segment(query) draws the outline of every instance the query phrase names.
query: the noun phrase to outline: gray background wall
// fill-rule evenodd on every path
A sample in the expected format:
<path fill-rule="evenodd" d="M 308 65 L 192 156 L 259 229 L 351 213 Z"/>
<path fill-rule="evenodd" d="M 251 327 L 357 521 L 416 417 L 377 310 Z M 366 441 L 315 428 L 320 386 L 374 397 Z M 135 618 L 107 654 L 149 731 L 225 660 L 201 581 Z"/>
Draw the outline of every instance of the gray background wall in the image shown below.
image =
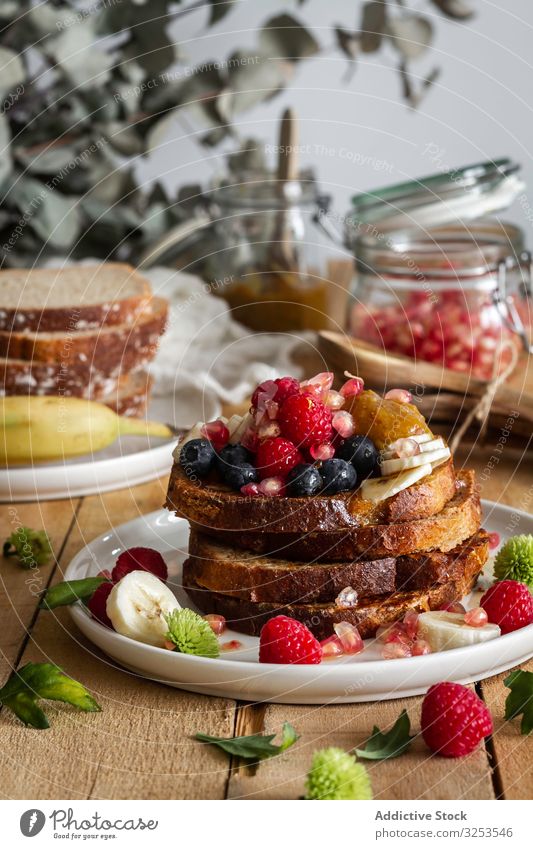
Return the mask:
<path fill-rule="evenodd" d="M 295 2 L 282 3 L 271 0 L 237 0 L 233 11 L 212 29 L 203 27 L 208 11 L 201 9 L 174 23 L 174 35 L 189 65 L 228 57 L 234 47 L 254 46 L 256 27 L 284 5 L 311 28 L 324 49 L 318 56 L 299 65 L 291 86 L 271 101 L 244 113 L 236 126 L 243 137 L 254 135 L 271 144 L 276 140 L 276 121 L 286 105 L 294 106 L 301 121 L 302 165 L 313 165 L 325 190 L 334 194 L 337 209 L 344 212 L 353 193 L 437 170 L 508 154 L 521 162 L 527 183 L 533 190 L 531 47 L 533 43 L 533 4 L 528 0 L 472 1 L 478 10 L 475 19 L 463 24 L 446 19 L 430 2 L 409 3 L 435 18 L 436 36 L 432 50 L 412 66 L 422 77 L 435 65 L 442 66 L 442 75 L 416 112 L 408 108 L 401 98 L 396 55 L 391 46 L 384 52 L 362 56 L 351 82 L 345 83 L 346 61 L 333 46 L 331 23 L 355 26 L 361 3 L 345 0 L 309 0 L 301 7 Z M 170 188 L 195 180 L 206 181 L 221 168 L 226 143 L 213 150 L 200 147 L 194 134 L 201 128 L 194 121 L 186 127 L 176 119 L 172 122 L 162 143 L 139 168 L 143 179 L 159 176 Z M 508 218 L 525 223 L 524 204 L 515 203 Z"/>

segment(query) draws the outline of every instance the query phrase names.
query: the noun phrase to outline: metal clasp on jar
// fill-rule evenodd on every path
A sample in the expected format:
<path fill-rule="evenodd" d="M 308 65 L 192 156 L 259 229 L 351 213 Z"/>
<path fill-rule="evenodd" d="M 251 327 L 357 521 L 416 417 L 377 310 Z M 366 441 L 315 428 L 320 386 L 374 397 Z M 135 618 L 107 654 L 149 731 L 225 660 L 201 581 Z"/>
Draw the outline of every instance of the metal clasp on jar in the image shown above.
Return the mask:
<path fill-rule="evenodd" d="M 533 355 L 533 347 L 530 334 L 527 330 L 517 309 L 513 295 L 508 292 L 508 273 L 512 270 L 519 269 L 521 276 L 521 285 L 518 293 L 527 298 L 532 296 L 533 266 L 533 258 L 530 251 L 524 251 L 517 257 L 507 257 L 498 264 L 497 281 L 497 286 L 493 294 L 494 303 L 506 328 L 518 335 L 526 352 Z"/>

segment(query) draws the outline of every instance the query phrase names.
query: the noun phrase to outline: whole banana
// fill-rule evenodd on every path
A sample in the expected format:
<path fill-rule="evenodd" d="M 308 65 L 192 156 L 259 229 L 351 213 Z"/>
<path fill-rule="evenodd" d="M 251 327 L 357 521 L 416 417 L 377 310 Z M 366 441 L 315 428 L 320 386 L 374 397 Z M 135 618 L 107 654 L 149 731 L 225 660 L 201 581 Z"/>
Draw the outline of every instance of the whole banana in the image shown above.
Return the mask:
<path fill-rule="evenodd" d="M 0 464 L 6 466 L 13 464 L 25 464 L 59 458 L 64 459 L 96 452 L 108 446 L 120 435 L 139 435 L 163 437 L 172 437 L 172 429 L 163 424 L 119 416 L 106 406 L 100 403 L 83 399 L 58 396 L 22 396 L 0 398 Z"/>

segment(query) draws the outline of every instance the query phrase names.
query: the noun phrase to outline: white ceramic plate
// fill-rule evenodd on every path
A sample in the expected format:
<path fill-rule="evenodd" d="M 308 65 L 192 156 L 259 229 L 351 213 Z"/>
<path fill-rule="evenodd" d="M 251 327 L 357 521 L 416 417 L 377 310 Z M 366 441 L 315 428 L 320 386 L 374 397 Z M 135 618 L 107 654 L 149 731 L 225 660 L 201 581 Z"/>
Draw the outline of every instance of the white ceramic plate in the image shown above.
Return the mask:
<path fill-rule="evenodd" d="M 230 631 L 225 632 L 224 640 L 238 639 L 244 647 L 213 659 L 191 656 L 149 646 L 122 636 L 94 621 L 80 603 L 70 608 L 75 623 L 90 640 L 120 664 L 144 677 L 194 692 L 243 700 L 303 704 L 345 703 L 397 698 L 425 693 L 429 686 L 443 680 L 470 683 L 501 672 L 533 656 L 533 625 L 486 643 L 415 658 L 382 660 L 374 640 L 366 641 L 366 649 L 361 655 L 326 661 L 319 665 L 295 666 L 258 664 L 258 639 Z M 181 605 L 193 607 L 181 586 L 181 565 L 187 553 L 188 524 L 163 509 L 115 528 L 88 544 L 72 561 L 65 574 L 66 581 L 86 577 L 112 565 L 120 551 L 133 546 L 147 546 L 159 549 L 169 564 L 170 582 Z M 503 542 L 512 516 L 516 528 L 516 516 L 520 514 L 519 533 L 533 532 L 533 516 L 488 502 L 484 502 L 485 526 L 500 533 Z"/>
<path fill-rule="evenodd" d="M 135 486 L 167 474 L 172 464 L 172 451 L 176 441 L 156 438 L 134 437 L 129 436 L 117 440 L 109 447 L 92 455 L 83 456 L 64 462 L 39 463 L 34 466 L 14 466 L 7 469 L 0 469 L 0 500 L 15 502 L 34 500 L 42 501 L 63 498 L 71 498 Z M 187 428 L 199 420 L 209 421 L 220 414 L 219 404 L 211 400 L 210 396 L 197 393 L 197 398 L 188 392 L 185 399 L 171 397 L 158 397 L 151 400 L 146 415 L 148 419 L 170 423 L 179 428 Z"/>

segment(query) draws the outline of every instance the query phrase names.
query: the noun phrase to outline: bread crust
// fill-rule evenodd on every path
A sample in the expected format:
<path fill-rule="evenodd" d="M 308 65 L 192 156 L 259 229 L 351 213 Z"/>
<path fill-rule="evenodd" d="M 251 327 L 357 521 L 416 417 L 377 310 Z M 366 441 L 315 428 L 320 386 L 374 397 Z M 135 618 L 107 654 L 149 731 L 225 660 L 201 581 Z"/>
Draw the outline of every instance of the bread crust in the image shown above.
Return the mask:
<path fill-rule="evenodd" d="M 96 331 L 84 333 L 79 332 L 59 334 L 52 337 L 41 334 L 28 334 L 0 332 L 0 357 L 35 362 L 55 364 L 66 370 L 74 369 L 88 380 L 95 368 L 107 377 L 114 377 L 121 373 L 128 372 L 148 362 L 155 354 L 160 337 L 164 331 L 167 322 L 168 304 L 164 299 L 154 298 L 149 309 L 132 324 L 103 328 Z"/>
<path fill-rule="evenodd" d="M 407 610 L 414 609 L 420 612 L 440 608 L 446 604 L 459 600 L 473 588 L 486 559 L 486 545 L 467 547 L 460 558 L 460 576 L 429 588 L 412 592 L 398 592 L 388 595 L 361 599 L 356 608 L 342 608 L 330 603 L 317 603 L 309 604 L 257 603 L 202 589 L 192 581 L 185 587 L 195 605 L 205 613 L 216 613 L 225 616 L 229 627 L 239 632 L 258 636 L 262 627 L 271 617 L 284 614 L 305 623 L 319 640 L 331 636 L 334 624 L 344 621 L 356 625 L 362 637 L 367 638 L 374 636 L 378 627 L 401 619 Z"/>
<path fill-rule="evenodd" d="M 189 557 L 183 565 L 183 584 L 195 584 L 199 587 L 252 602 L 280 602 L 285 603 L 332 602 L 344 588 L 351 587 L 362 597 L 388 594 L 398 591 L 415 591 L 460 578 L 464 567 L 464 555 L 467 550 L 475 548 L 480 558 L 486 560 L 488 553 L 488 535 L 482 530 L 448 553 L 438 551 L 417 553 L 374 560 L 356 560 L 345 563 L 298 563 L 258 556 L 252 553 L 219 545 L 203 535 L 193 531 L 189 543 Z"/>
<path fill-rule="evenodd" d="M 385 524 L 409 521 L 439 513 L 456 493 L 456 476 L 451 458 L 421 481 L 378 504 L 363 499 L 359 490 L 327 496 L 269 498 L 265 497 L 247 497 L 223 487 L 219 481 L 190 481 L 178 462 L 172 467 L 165 506 L 196 525 L 211 529 L 240 533 L 250 531 L 262 534 L 307 534 L 363 527 L 370 524 Z"/>
<path fill-rule="evenodd" d="M 140 314 L 148 308 L 152 297 L 151 288 L 148 281 L 126 263 L 106 263 L 106 270 L 115 270 L 120 274 L 127 274 L 138 282 L 139 294 L 117 299 L 110 299 L 98 304 L 88 304 L 77 307 L 12 308 L 3 306 L 1 300 L 2 277 L 12 276 L 13 271 L 0 271 L 0 330 L 12 333 L 31 332 L 84 331 L 106 326 L 112 326 L 134 322 Z M 62 274 L 58 269 L 40 269 L 31 273 Z M 67 269 L 72 274 L 73 268 Z M 95 275 L 99 272 L 95 267 Z"/>

